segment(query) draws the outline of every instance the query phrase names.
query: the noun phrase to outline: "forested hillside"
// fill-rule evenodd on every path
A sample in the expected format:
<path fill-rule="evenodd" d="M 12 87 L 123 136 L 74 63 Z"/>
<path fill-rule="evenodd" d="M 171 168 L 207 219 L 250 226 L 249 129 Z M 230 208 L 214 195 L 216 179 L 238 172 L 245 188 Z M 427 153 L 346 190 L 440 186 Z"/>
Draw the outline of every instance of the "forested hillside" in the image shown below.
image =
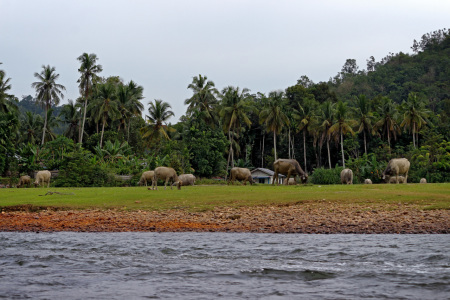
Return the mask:
<path fill-rule="evenodd" d="M 356 183 L 368 178 L 377 183 L 381 181 L 381 174 L 390 158 L 407 157 L 411 162 L 410 182 L 418 182 L 423 176 L 430 182 L 450 181 L 450 30 L 444 29 L 423 35 L 420 40 L 412 42 L 411 53 L 390 53 L 379 61 L 372 57 L 368 58 L 366 69 L 360 69 L 354 59 L 347 59 L 339 73 L 325 82 L 314 83 L 305 75 L 301 76 L 294 85 L 265 94 L 239 87 L 230 86 L 219 88 L 205 75 L 194 76 L 192 82 L 187 88 L 192 91 L 192 96 L 185 100 L 186 112 L 177 124 L 168 124 L 167 120 L 173 115 L 170 104 L 160 99 L 149 101 L 149 109 L 143 116 L 143 87 L 132 80 L 125 82 L 119 76 L 101 77 L 102 68 L 96 55 L 85 53 L 78 57 L 80 97 L 76 101 L 57 107 L 66 87 L 59 84 L 55 67 L 44 66 L 32 85 L 36 90 L 35 101 L 29 96 L 19 102 L 16 96 L 9 93 L 11 86 L 6 69 L 0 72 L 0 149 L 1 153 L 0 168 L 1 173 L 23 174 L 39 168 L 60 169 L 62 175 L 55 185 L 73 186 L 115 185 L 112 174 L 134 174 L 134 182 L 142 171 L 164 165 L 173 167 L 180 173 L 192 173 L 201 177 L 225 176 L 231 166 L 272 168 L 272 163 L 278 158 L 296 158 L 314 183 L 338 183 L 338 173 L 344 166 L 353 169 Z M 76 178 L 67 178 L 63 174 L 81 174 Z M 59 126 L 65 129 L 60 132 L 54 130 Z"/>

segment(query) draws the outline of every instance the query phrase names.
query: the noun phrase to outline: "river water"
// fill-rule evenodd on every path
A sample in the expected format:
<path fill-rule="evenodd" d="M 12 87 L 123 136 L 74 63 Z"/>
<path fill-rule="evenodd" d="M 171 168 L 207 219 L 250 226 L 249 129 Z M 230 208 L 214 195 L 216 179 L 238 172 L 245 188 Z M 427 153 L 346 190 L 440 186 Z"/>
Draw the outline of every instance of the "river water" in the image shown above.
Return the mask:
<path fill-rule="evenodd" d="M 450 235 L 324 235 L 229 233 L 30 233 L 0 232 L 0 298 L 17 299 L 31 298 L 38 299 L 208 299 L 384 299 L 450 299 Z"/>

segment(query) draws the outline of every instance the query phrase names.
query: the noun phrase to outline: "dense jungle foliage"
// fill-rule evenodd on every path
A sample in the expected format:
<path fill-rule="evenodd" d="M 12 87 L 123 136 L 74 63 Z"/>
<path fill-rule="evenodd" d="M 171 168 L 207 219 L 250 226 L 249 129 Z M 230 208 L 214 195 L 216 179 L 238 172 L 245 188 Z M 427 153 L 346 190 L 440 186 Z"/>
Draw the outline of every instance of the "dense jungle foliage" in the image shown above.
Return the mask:
<path fill-rule="evenodd" d="M 295 85 L 266 94 L 252 93 L 247 88 L 228 86 L 218 91 L 213 81 L 202 75 L 195 76 L 187 88 L 193 91 L 191 98 L 185 100 L 186 112 L 175 125 L 167 122 L 174 114 L 169 103 L 158 99 L 148 102 L 150 106 L 143 119 L 143 87 L 133 81 L 125 82 L 118 76 L 105 78 L 100 76 L 102 68 L 96 55 L 84 53 L 77 58 L 80 64 L 79 98 L 58 106 L 66 88 L 57 82 L 59 77 L 54 67 L 42 65 L 42 70 L 34 74 L 36 81 L 32 83 L 37 95 L 24 97 L 21 101 L 9 92 L 12 83 L 5 70 L 0 70 L 0 173 L 16 180 L 20 176 L 41 169 L 60 169 L 60 176 L 53 182 L 58 186 L 109 186 L 124 184 L 117 182 L 113 174 L 129 174 L 134 176 L 128 184 L 136 184 L 142 171 L 164 165 L 173 167 L 180 173 L 193 173 L 198 177 L 224 177 L 232 166 L 253 168 L 260 167 L 272 169 L 272 162 L 278 158 L 295 158 L 310 175 L 313 183 L 339 183 L 338 173 L 344 167 L 352 168 L 356 184 L 369 177 L 375 183 L 381 182 L 381 174 L 390 158 L 405 157 L 412 161 L 408 182 L 417 182 L 424 177 L 430 182 L 450 182 L 450 30 L 444 29 L 425 34 L 411 46 L 412 53 L 390 53 L 379 61 L 372 56 L 368 59 L 366 68 L 361 70 L 354 59 L 347 59 L 339 73 L 325 82 L 314 83 L 305 75 L 300 77 Z"/>

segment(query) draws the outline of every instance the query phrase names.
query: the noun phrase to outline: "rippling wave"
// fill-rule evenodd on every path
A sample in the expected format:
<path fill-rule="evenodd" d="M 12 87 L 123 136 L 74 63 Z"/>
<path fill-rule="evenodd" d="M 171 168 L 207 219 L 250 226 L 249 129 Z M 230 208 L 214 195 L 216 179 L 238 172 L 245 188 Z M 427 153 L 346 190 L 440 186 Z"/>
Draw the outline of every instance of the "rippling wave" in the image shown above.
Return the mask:
<path fill-rule="evenodd" d="M 209 299 L 221 297 L 227 299 L 311 299 L 362 299 L 366 298 L 415 299 L 449 299 L 450 291 L 450 235 L 299 235 L 231 233 L 25 233 L 0 232 L 0 298 L 75 299 L 112 299 L 135 298 L 166 299 Z"/>

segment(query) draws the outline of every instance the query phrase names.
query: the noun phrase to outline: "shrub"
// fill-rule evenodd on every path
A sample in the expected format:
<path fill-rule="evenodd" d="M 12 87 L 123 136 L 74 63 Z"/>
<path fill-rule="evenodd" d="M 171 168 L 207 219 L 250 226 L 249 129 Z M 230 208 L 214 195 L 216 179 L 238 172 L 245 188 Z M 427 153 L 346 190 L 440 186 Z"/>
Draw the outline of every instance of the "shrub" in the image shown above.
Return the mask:
<path fill-rule="evenodd" d="M 311 182 L 314 184 L 339 184 L 341 183 L 340 178 L 340 174 L 343 169 L 343 167 L 339 167 L 337 165 L 334 169 L 330 169 L 320 168 L 315 169 L 312 175 Z"/>
<path fill-rule="evenodd" d="M 59 175 L 55 181 L 55 186 L 60 187 L 90 187 L 111 185 L 114 181 L 114 177 L 109 175 L 107 171 L 100 165 L 92 163 L 91 158 L 92 154 L 88 151 L 80 149 L 66 155 L 66 157 L 62 160 Z"/>
<path fill-rule="evenodd" d="M 382 182 L 381 175 L 387 165 L 387 161 L 378 161 L 375 154 L 371 153 L 368 155 L 364 154 L 363 156 L 353 159 L 349 159 L 346 163 L 346 167 L 352 170 L 353 174 L 353 183 L 363 183 L 366 178 L 371 179 L 373 183 L 378 183 Z"/>

